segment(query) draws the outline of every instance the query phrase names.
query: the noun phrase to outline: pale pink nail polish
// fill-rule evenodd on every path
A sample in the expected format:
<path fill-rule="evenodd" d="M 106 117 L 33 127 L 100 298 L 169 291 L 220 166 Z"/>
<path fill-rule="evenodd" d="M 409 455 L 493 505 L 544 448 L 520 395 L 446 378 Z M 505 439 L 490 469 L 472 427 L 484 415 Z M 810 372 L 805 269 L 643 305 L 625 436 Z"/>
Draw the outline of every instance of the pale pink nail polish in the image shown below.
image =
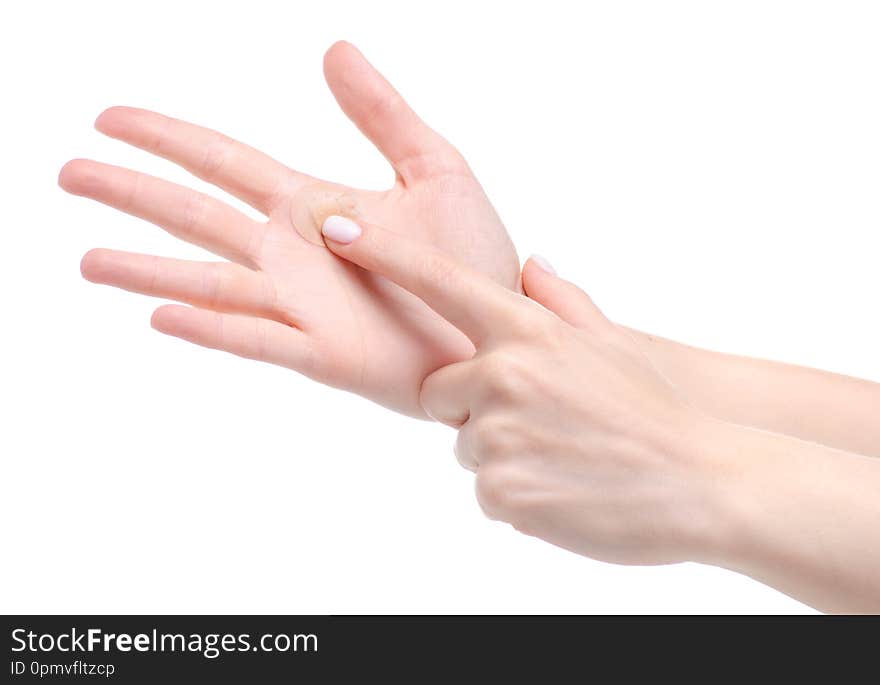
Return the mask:
<path fill-rule="evenodd" d="M 331 215 L 324 222 L 322 226 L 322 234 L 327 238 L 338 243 L 347 244 L 352 242 L 361 235 L 361 229 L 359 225 L 350 219 L 341 216 Z"/>
<path fill-rule="evenodd" d="M 556 276 L 556 272 L 552 265 L 544 258 L 542 256 L 533 254 L 530 258 L 538 267 L 547 272 Z"/>

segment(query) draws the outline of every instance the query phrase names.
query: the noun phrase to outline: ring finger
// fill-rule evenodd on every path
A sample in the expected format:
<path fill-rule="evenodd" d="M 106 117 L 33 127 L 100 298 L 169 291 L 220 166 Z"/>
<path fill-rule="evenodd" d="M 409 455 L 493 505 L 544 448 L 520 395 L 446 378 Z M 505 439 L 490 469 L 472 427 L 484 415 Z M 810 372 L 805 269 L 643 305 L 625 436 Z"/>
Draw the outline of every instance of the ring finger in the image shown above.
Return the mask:
<path fill-rule="evenodd" d="M 96 249 L 87 253 L 82 260 L 81 271 L 88 280 L 147 295 L 184 302 L 200 308 L 223 312 L 247 314 L 275 320 L 289 325 L 293 324 L 277 305 L 274 288 L 266 276 L 236 264 L 225 262 L 198 262 L 104 249 Z"/>

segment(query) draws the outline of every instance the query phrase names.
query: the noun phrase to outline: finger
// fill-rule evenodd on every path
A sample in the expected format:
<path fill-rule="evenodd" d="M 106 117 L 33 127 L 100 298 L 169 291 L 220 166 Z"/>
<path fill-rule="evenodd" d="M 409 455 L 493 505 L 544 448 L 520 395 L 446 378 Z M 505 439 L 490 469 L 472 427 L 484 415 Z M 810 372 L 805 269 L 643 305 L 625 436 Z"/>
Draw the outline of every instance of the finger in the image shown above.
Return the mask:
<path fill-rule="evenodd" d="M 465 468 L 472 471 L 477 472 L 481 466 L 480 451 L 480 437 L 478 433 L 478 424 L 472 421 L 468 421 L 459 429 L 454 448 L 454 452 L 460 464 Z"/>
<path fill-rule="evenodd" d="M 222 350 L 243 357 L 274 364 L 295 370 L 319 381 L 324 380 L 324 374 L 317 355 L 312 352 L 310 338 L 298 329 L 267 319 L 242 315 L 222 313 L 179 305 L 165 305 L 155 310 L 150 323 L 156 330 L 208 348 Z"/>
<path fill-rule="evenodd" d="M 594 330 L 611 324 L 586 293 L 575 285 L 558 277 L 547 261 L 537 256 L 532 256 L 525 263 L 522 273 L 523 288 L 528 297 L 539 303 L 573 326 L 584 329 Z"/>
<path fill-rule="evenodd" d="M 345 113 L 372 142 L 390 162 L 405 183 L 421 180 L 441 171 L 454 170 L 467 170 L 467 164 L 454 147 L 421 120 L 392 86 L 364 57 L 356 47 L 341 40 L 328 50 L 324 59 L 325 78 L 335 98 Z"/>
<path fill-rule="evenodd" d="M 479 470 L 479 463 L 473 450 L 468 441 L 468 431 L 464 431 L 464 426 L 458 433 L 453 447 L 453 451 L 459 464 L 464 468 L 475 473 Z"/>
<path fill-rule="evenodd" d="M 105 249 L 95 249 L 88 252 L 81 261 L 81 272 L 87 280 L 151 296 L 181 301 L 198 307 L 231 313 L 244 313 L 273 319 L 292 326 L 293 321 L 281 312 L 275 300 L 273 287 L 265 275 L 232 263 L 190 261 Z"/>
<path fill-rule="evenodd" d="M 323 223 L 322 230 L 327 246 L 336 254 L 368 270 L 382 275 L 420 298 L 437 313 L 458 328 L 478 346 L 488 341 L 490 337 L 510 335 L 518 328 L 526 309 L 522 305 L 527 301 L 483 275 L 456 261 L 442 252 L 427 245 L 367 223 L 358 224 L 344 217 L 331 216 Z"/>
<path fill-rule="evenodd" d="M 149 111 L 135 108 L 117 106 L 104 111 L 95 122 L 95 126 L 100 132 L 177 163 L 198 177 L 220 187 L 266 214 L 270 213 L 281 194 L 309 180 L 307 176 L 297 173 L 265 154 L 215 131 Z"/>
<path fill-rule="evenodd" d="M 421 386 L 419 400 L 422 407 L 429 416 L 435 420 L 458 429 L 468 421 L 474 394 L 474 370 L 472 362 L 469 360 L 452 364 L 439 368 L 424 379 Z"/>
<path fill-rule="evenodd" d="M 73 160 L 64 165 L 59 176 L 60 187 L 73 194 L 88 197 L 158 225 L 173 235 L 237 262 L 252 266 L 257 259 L 266 227 L 214 198 L 176 184 L 132 170 L 87 160 Z"/>

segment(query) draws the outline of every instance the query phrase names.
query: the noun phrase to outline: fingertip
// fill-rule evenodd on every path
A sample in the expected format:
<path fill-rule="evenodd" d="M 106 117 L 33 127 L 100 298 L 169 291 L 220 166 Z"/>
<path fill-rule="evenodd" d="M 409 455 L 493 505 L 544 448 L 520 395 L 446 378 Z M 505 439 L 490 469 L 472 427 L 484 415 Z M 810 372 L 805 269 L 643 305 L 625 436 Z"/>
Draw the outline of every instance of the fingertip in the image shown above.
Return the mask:
<path fill-rule="evenodd" d="M 66 162 L 59 171 L 57 182 L 62 189 L 73 194 L 80 194 L 82 187 L 89 177 L 92 161 L 78 158 Z"/>
<path fill-rule="evenodd" d="M 539 256 L 533 255 L 528 259 L 523 268 L 522 275 L 523 289 L 526 295 L 577 328 L 596 328 L 605 317 L 592 301 L 588 294 L 575 284 L 558 276 L 552 266 Z"/>
<path fill-rule="evenodd" d="M 162 333 L 170 335 L 177 335 L 181 329 L 186 316 L 190 308 L 183 305 L 171 304 L 167 304 L 159 307 L 153 312 L 150 323 L 152 328 Z"/>
<path fill-rule="evenodd" d="M 110 137 L 119 137 L 120 133 L 126 129 L 134 117 L 145 112 L 145 110 L 127 106 L 116 105 L 108 108 L 99 114 L 94 123 L 94 128 L 98 131 Z"/>
<path fill-rule="evenodd" d="M 522 282 L 523 288 L 527 295 L 530 295 L 530 290 L 533 291 L 535 287 L 550 276 L 558 278 L 556 271 L 548 261 L 539 255 L 532 255 L 526 260 L 522 270 Z"/>
<path fill-rule="evenodd" d="M 111 256 L 111 251 L 103 248 L 94 248 L 85 253 L 82 258 L 80 264 L 80 274 L 87 280 L 94 283 L 101 283 L 105 281 L 109 271 L 112 267 Z"/>
<path fill-rule="evenodd" d="M 353 55 L 358 56 L 362 56 L 359 50 L 351 43 L 345 40 L 338 40 L 330 46 L 324 54 L 323 63 L 324 74 L 328 81 L 330 80 L 339 67 L 342 67 L 344 62 Z"/>
<path fill-rule="evenodd" d="M 536 254 L 532 254 L 527 261 L 545 272 L 555 276 L 557 273 L 555 269 L 546 258 Z"/>
<path fill-rule="evenodd" d="M 125 112 L 128 108 L 121 106 L 111 106 L 100 113 L 94 121 L 94 128 L 100 132 L 105 132 L 108 128 L 112 128 L 114 123 L 118 120 L 120 116 L 124 116 Z"/>
<path fill-rule="evenodd" d="M 341 38 L 335 42 L 329 47 L 325 53 L 325 59 L 350 51 L 359 52 L 355 46 L 350 42 Z"/>
<path fill-rule="evenodd" d="M 348 245 L 358 238 L 362 233 L 362 229 L 359 224 L 346 217 L 335 215 L 330 215 L 322 223 L 321 231 L 324 238 L 334 243 L 341 245 Z"/>

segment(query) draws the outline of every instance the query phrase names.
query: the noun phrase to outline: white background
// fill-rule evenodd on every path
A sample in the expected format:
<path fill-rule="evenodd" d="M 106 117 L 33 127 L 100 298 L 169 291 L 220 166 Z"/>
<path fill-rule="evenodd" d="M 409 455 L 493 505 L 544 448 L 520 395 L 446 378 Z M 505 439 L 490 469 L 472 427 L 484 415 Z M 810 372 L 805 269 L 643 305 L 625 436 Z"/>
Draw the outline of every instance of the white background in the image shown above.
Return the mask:
<path fill-rule="evenodd" d="M 703 346 L 808 364 L 880 381 L 877 250 L 880 219 L 880 20 L 875 3 L 825 2 L 382 3 L 324 1 L 303 3 L 15 3 L 0 20 L 2 79 L 2 374 L 0 611 L 9 612 L 799 612 L 809 609 L 751 580 L 717 569 L 692 565 L 646 568 L 615 567 L 571 555 L 483 518 L 472 495 L 472 477 L 453 460 L 451 430 L 413 421 L 278 368 L 263 366 L 160 336 L 147 323 L 156 301 L 88 283 L 79 278 L 78 259 L 89 247 L 102 246 L 184 257 L 201 254 L 144 222 L 58 190 L 55 175 L 66 159 L 82 156 L 129 166 L 221 195 L 168 163 L 98 135 L 90 125 L 101 109 L 118 103 L 146 107 L 220 129 L 315 175 L 370 188 L 390 184 L 392 171 L 337 108 L 321 77 L 322 52 L 339 37 L 355 42 L 424 117 L 466 153 L 523 256 L 540 251 L 620 322 Z"/>

